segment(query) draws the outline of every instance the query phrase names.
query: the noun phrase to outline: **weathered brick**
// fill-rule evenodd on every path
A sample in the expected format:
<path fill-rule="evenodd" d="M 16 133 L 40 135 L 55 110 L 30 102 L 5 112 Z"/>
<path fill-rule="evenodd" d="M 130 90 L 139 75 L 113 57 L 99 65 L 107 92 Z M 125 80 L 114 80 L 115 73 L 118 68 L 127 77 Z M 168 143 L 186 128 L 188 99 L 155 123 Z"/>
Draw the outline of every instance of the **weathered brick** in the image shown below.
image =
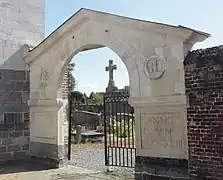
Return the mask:
<path fill-rule="evenodd" d="M 7 146 L 7 152 L 12 152 L 21 151 L 21 146 L 19 145 L 9 145 L 11 146 Z"/>
<path fill-rule="evenodd" d="M 18 124 L 23 123 L 22 114 L 23 113 L 4 113 L 4 120 L 5 124 Z"/>
<path fill-rule="evenodd" d="M 23 93 L 22 91 L 22 101 L 25 103 L 27 103 L 29 99 L 29 92 L 24 91 Z"/>
<path fill-rule="evenodd" d="M 20 102 L 21 104 L 22 100 L 22 92 L 3 92 L 5 93 L 0 93 L 0 104 L 5 105 L 3 104 L 10 103 Z"/>
<path fill-rule="evenodd" d="M 27 152 L 21 151 L 23 152 L 14 152 L 14 159 L 16 160 L 23 159 L 27 156 Z"/>
<path fill-rule="evenodd" d="M 15 127 L 16 132 L 17 131 L 21 131 L 25 130 L 25 123 L 19 123 L 21 124 L 16 124 Z"/>
<path fill-rule="evenodd" d="M 29 86 L 30 86 L 28 81 L 15 81 L 11 83 L 12 85 L 12 90 L 17 91 L 27 91 L 25 92 L 29 91 Z"/>
<path fill-rule="evenodd" d="M 12 153 L 0 153 L 0 164 L 2 162 L 6 162 L 12 160 L 13 160 L 13 157 Z"/>
<path fill-rule="evenodd" d="M 28 131 L 24 131 L 23 134 L 23 136 L 30 136 L 30 132 Z"/>
<path fill-rule="evenodd" d="M 29 122 L 30 119 L 29 114 L 30 113 L 24 113 L 24 122 Z"/>
<path fill-rule="evenodd" d="M 22 146 L 22 150 L 29 150 L 29 144 L 26 144 Z"/>
<path fill-rule="evenodd" d="M 8 138 L 9 134 L 8 136 L 8 132 L 3 132 L 5 131 L 1 132 L 0 133 L 0 138 Z"/>
<path fill-rule="evenodd" d="M 213 179 L 217 180 L 223 179 L 223 150 L 223 142 L 221 139 L 223 136 L 222 120 L 223 110 L 223 70 L 222 72 L 223 64 L 223 46 L 220 46 L 207 49 L 194 51 L 189 53 L 185 60 L 185 80 L 186 94 L 189 100 L 189 104 L 187 109 L 188 133 L 189 159 L 189 170 L 192 177 L 199 179 Z"/>
<path fill-rule="evenodd" d="M 12 143 L 12 139 L 10 138 L 6 138 L 1 140 L 3 146 L 4 145 L 11 145 Z"/>
<path fill-rule="evenodd" d="M 26 80 L 26 71 L 18 71 L 18 70 L 14 72 L 14 80 Z"/>
<path fill-rule="evenodd" d="M 23 136 L 23 132 L 21 131 L 11 131 L 7 134 L 9 134 L 9 137 L 18 137 Z"/>
<path fill-rule="evenodd" d="M 23 104 L 19 103 L 15 103 L 11 104 L 4 104 L 4 106 L 1 106 L 1 111 L 4 112 L 13 112 L 11 113 L 18 112 L 28 112 L 29 110 L 28 104 L 26 103 L 21 103 Z"/>
<path fill-rule="evenodd" d="M 0 153 L 6 152 L 6 146 L 1 146 L 0 149 Z"/>

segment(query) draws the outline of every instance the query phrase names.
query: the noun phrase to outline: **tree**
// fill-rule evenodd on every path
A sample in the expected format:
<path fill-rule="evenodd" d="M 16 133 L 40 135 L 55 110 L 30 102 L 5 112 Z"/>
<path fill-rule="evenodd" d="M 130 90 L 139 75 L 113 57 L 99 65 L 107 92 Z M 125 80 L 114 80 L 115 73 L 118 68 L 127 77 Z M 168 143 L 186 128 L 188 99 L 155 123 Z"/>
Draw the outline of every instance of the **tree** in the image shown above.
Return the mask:
<path fill-rule="evenodd" d="M 75 63 L 74 63 L 71 61 L 68 66 L 68 73 L 67 71 L 68 77 L 68 88 L 69 92 L 70 92 L 74 91 L 75 85 L 76 87 L 76 82 L 75 77 L 74 77 L 72 72 L 74 71 Z"/>
<path fill-rule="evenodd" d="M 124 86 L 124 88 L 119 90 L 121 91 L 119 92 L 127 93 L 129 96 L 130 92 L 130 86 Z"/>
<path fill-rule="evenodd" d="M 74 93 L 73 91 L 75 102 L 78 103 L 85 104 L 86 102 L 86 97 L 83 93 L 79 91 L 75 91 Z"/>
<path fill-rule="evenodd" d="M 98 104 L 103 103 L 103 93 L 99 92 L 94 92 L 96 93 L 92 92 L 91 93 L 89 97 L 90 104 L 91 103 Z"/>

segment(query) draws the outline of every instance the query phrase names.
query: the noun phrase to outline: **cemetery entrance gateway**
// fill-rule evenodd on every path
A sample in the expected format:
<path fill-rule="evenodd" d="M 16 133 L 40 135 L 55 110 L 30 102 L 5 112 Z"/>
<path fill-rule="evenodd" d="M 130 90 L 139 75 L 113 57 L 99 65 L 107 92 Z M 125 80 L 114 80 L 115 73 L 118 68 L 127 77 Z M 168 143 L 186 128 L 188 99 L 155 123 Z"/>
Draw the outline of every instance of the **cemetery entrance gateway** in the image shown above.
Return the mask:
<path fill-rule="evenodd" d="M 85 9 L 81 9 L 51 34 L 43 41 L 36 46 L 25 46 L 23 58 L 29 67 L 27 69 L 30 73 L 30 94 L 29 98 L 30 124 L 30 135 L 29 148 L 30 156 L 39 159 L 50 162 L 52 166 L 58 167 L 64 157 L 67 144 L 67 124 L 66 113 L 67 101 L 62 99 L 62 84 L 64 76 L 69 61 L 76 53 L 86 50 L 102 47 L 107 47 L 113 50 L 121 59 L 127 68 L 129 75 L 129 80 L 131 89 L 129 102 L 135 108 L 136 136 L 137 157 L 136 158 L 136 176 L 141 176 L 144 172 L 150 170 L 143 167 L 161 165 L 165 162 L 175 166 L 175 162 L 186 162 L 188 158 L 186 102 L 184 78 L 184 68 L 183 64 L 184 58 L 193 45 L 206 39 L 209 35 L 205 33 L 181 26 L 174 26 L 129 18 Z M 174 141 L 185 141 L 182 147 L 176 147 L 171 140 L 166 137 L 153 136 L 154 132 L 147 131 L 149 126 L 157 126 L 153 123 L 150 123 L 149 119 L 155 116 L 166 115 L 173 113 L 177 114 L 176 123 L 171 125 Z M 151 71 L 151 63 L 149 62 L 156 60 L 165 64 L 159 67 L 166 68 L 156 71 Z M 163 139 L 169 143 L 168 148 L 164 147 L 162 143 Z M 162 122 L 159 127 L 165 126 Z M 158 157 L 154 163 L 154 157 Z M 149 143 L 154 140 L 155 144 Z M 168 170 L 173 169 L 170 166 Z"/>

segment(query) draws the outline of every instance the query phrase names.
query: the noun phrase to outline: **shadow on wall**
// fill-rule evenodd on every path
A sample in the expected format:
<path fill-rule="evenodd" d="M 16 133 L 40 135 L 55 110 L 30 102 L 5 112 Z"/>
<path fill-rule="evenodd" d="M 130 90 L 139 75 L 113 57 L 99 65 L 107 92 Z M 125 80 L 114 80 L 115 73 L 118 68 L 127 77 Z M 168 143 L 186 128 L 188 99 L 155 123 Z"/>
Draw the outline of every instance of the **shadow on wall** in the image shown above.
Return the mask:
<path fill-rule="evenodd" d="M 24 59 L 23 61 L 23 56 L 25 51 L 25 47 L 23 46 L 21 46 L 15 53 L 6 60 L 0 65 L 0 69 L 4 69 L 17 70 L 27 70 L 27 64 L 26 66 Z"/>

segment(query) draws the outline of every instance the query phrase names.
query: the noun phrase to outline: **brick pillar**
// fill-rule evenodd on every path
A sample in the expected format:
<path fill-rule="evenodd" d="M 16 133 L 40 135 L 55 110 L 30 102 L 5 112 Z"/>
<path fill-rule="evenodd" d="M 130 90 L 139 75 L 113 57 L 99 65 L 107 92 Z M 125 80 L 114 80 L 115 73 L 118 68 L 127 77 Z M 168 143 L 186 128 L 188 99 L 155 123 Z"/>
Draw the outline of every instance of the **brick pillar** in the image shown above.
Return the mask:
<path fill-rule="evenodd" d="M 68 118 L 69 114 L 68 114 L 69 109 L 67 108 L 69 108 L 68 103 L 65 108 L 63 110 L 63 127 L 64 143 L 64 156 L 65 160 L 67 158 L 68 150 Z M 67 100 L 68 100 L 68 72 L 65 72 L 64 77 L 61 88 L 62 98 L 62 99 Z"/>
<path fill-rule="evenodd" d="M 64 99 L 67 99 L 68 97 L 68 72 L 66 71 L 64 75 L 64 78 L 62 82 L 61 89 L 61 95 L 62 93 L 61 97 Z"/>

